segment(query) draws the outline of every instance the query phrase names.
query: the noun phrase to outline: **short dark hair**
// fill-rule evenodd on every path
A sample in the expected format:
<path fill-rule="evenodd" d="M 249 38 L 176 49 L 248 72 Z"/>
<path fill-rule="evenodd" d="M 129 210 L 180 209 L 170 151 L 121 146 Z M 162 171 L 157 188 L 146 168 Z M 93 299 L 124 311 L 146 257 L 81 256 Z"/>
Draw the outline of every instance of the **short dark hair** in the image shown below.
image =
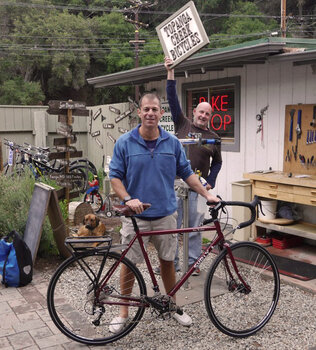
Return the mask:
<path fill-rule="evenodd" d="M 151 100 L 156 99 L 159 101 L 159 106 L 161 109 L 161 100 L 158 94 L 154 92 L 144 92 L 140 98 L 139 103 L 139 108 L 141 108 L 142 104 L 142 102 L 145 97 Z"/>

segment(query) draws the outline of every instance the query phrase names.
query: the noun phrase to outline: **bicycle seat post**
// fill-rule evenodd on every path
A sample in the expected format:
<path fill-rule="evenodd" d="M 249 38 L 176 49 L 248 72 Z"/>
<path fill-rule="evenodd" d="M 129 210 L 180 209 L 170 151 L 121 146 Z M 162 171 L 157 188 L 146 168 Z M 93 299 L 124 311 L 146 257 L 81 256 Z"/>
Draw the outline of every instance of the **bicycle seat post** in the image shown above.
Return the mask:
<path fill-rule="evenodd" d="M 138 233 L 139 232 L 139 228 L 137 224 L 136 219 L 134 216 L 131 216 L 131 218 L 133 225 L 135 233 Z"/>

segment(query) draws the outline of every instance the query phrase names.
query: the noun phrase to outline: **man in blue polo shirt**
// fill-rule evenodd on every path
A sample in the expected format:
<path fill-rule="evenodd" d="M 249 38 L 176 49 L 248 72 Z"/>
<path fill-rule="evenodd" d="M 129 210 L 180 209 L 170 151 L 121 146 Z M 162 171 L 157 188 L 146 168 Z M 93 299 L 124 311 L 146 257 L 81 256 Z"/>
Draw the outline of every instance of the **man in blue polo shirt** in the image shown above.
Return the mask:
<path fill-rule="evenodd" d="M 181 178 L 195 191 L 204 197 L 206 201 L 219 201 L 216 197 L 212 196 L 202 185 L 197 177 L 193 172 L 184 152 L 182 145 L 176 137 L 166 132 L 158 126 L 159 121 L 163 114 L 160 98 L 156 94 L 148 93 L 140 98 L 138 113 L 142 123 L 137 127 L 119 138 L 116 143 L 110 165 L 109 175 L 113 189 L 122 201 L 138 214 L 137 220 L 140 230 L 159 230 L 176 228 L 177 204 L 174 188 L 174 181 L 176 176 Z M 163 283 L 166 291 L 171 290 L 176 281 L 174 263 L 177 241 L 176 235 L 163 235 L 159 236 L 144 237 L 145 245 L 150 239 L 158 253 Z M 113 319 L 109 328 L 113 334 L 121 331 L 128 319 L 128 307 L 122 306 L 119 315 Z M 122 217 L 122 243 L 128 243 L 135 234 L 131 220 Z M 131 293 L 134 282 L 127 279 L 128 272 L 124 266 L 121 271 L 121 279 L 125 287 L 121 294 L 127 294 Z M 135 242 L 127 257 L 135 263 L 140 263 L 142 259 L 139 244 Z M 182 325 L 189 326 L 192 322 L 191 317 L 184 313 L 180 315 L 176 313 L 173 317 Z M 144 212 L 143 203 L 150 203 L 151 207 Z"/>

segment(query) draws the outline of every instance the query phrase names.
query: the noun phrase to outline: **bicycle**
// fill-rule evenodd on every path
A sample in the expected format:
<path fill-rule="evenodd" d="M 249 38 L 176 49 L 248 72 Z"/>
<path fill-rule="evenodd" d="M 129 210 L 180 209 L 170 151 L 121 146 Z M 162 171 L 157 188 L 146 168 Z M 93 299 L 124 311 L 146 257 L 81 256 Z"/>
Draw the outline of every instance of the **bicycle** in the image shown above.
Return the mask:
<path fill-rule="evenodd" d="M 102 196 L 99 191 L 99 181 L 97 175 L 94 175 L 94 180 L 92 181 L 88 181 L 89 188 L 86 191 L 83 201 L 90 204 L 92 208 L 95 212 L 99 212 L 101 209 L 103 205 L 103 200 Z"/>
<path fill-rule="evenodd" d="M 44 177 L 48 177 L 52 174 L 59 173 L 61 174 L 65 172 L 65 167 L 61 165 L 56 166 L 56 160 L 51 164 L 48 158 L 49 150 L 48 148 L 42 148 L 33 146 L 27 143 L 23 146 L 20 145 L 5 139 L 4 144 L 8 146 L 13 153 L 14 160 L 11 167 L 8 163 L 4 164 L 4 169 L 3 174 L 7 176 L 24 176 L 27 168 L 37 181 L 38 180 Z M 69 168 L 69 173 L 80 176 L 81 177 L 73 182 L 73 189 L 83 193 L 86 191 L 88 182 L 87 178 L 87 174 L 90 169 L 87 162 L 83 164 L 80 159 L 79 162 L 71 162 Z"/>
<path fill-rule="evenodd" d="M 168 319 L 175 313 L 182 314 L 182 310 L 171 299 L 197 268 L 212 251 L 216 254 L 206 277 L 204 291 L 204 302 L 208 315 L 215 327 L 228 336 L 237 337 L 247 337 L 256 333 L 270 320 L 276 308 L 280 292 L 280 282 L 278 270 L 273 259 L 267 250 L 254 242 L 240 242 L 232 244 L 226 242 L 218 219 L 219 211 L 230 205 L 243 206 L 251 210 L 251 220 L 240 223 L 234 230 L 248 226 L 254 222 L 256 215 L 256 206 L 261 207 L 260 200 L 256 197 L 251 203 L 233 201 L 229 202 L 208 203 L 211 218 L 204 221 L 201 227 L 140 232 L 133 213 L 128 206 L 115 206 L 116 212 L 131 218 L 136 234 L 128 246 L 112 245 L 111 237 L 81 239 L 67 238 L 65 243 L 73 255 L 61 264 L 52 277 L 48 287 L 47 296 L 48 311 L 54 323 L 61 332 L 73 340 L 90 345 L 102 345 L 119 340 L 133 330 L 141 320 L 146 309 L 151 309 L 151 316 L 160 319 Z M 174 287 L 165 295 L 161 294 L 147 252 L 144 247 L 142 237 L 160 234 L 189 233 L 193 231 L 214 231 L 216 235 L 193 265 L 176 283 Z M 147 289 L 142 272 L 125 256 L 136 240 L 141 245 L 146 267 L 154 292 L 153 296 L 147 295 Z M 119 315 L 119 308 L 124 305 L 129 307 L 129 317 L 124 326 L 118 333 L 110 333 L 109 325 L 113 318 Z M 122 266 L 128 269 L 131 278 L 134 282 L 133 291 L 129 296 L 120 292 L 120 271 Z M 88 247 L 93 243 L 99 243 L 99 247 Z"/>

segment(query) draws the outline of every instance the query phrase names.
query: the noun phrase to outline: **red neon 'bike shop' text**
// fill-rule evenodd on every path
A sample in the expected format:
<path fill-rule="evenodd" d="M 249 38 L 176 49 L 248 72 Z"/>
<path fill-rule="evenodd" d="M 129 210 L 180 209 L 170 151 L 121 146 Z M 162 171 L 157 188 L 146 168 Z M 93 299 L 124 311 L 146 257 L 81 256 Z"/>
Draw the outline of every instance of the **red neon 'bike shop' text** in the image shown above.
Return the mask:
<path fill-rule="evenodd" d="M 222 129 L 226 130 L 227 127 L 232 121 L 231 115 L 227 114 L 222 115 L 215 112 L 223 112 L 228 111 L 228 95 L 216 95 L 211 97 L 212 116 L 210 121 L 211 125 L 214 130 L 218 130 Z M 199 103 L 203 102 L 207 102 L 205 98 L 204 97 L 200 97 L 199 99 Z M 218 126 L 215 125 L 218 123 Z"/>

